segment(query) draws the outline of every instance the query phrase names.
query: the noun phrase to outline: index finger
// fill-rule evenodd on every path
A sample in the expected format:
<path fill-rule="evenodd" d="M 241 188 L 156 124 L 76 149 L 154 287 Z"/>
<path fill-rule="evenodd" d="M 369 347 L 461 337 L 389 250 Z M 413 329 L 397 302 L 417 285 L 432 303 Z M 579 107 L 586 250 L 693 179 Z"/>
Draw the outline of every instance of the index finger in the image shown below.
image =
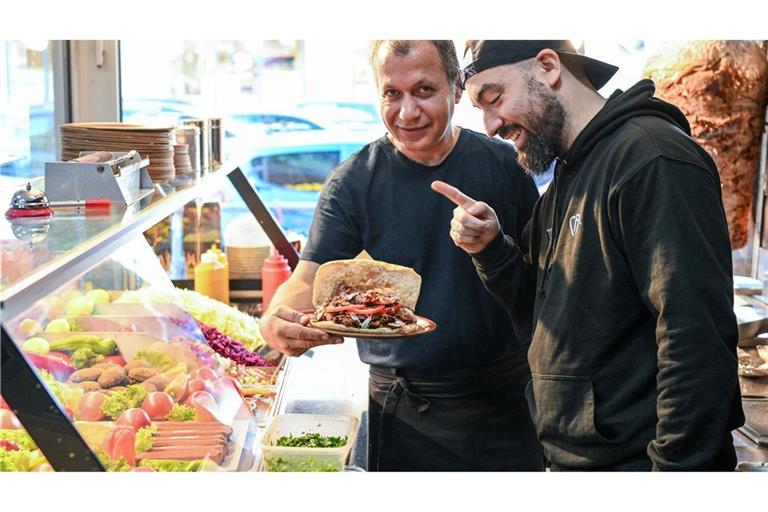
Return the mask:
<path fill-rule="evenodd" d="M 284 306 L 279 306 L 274 310 L 273 314 L 277 317 L 287 321 L 304 325 L 308 324 L 309 320 L 309 316 L 307 313 L 295 310 L 291 308 Z"/>
<path fill-rule="evenodd" d="M 466 209 L 470 207 L 476 203 L 476 201 L 462 192 L 457 188 L 442 181 L 437 180 L 432 182 L 431 187 L 434 191 L 442 195 L 453 202 L 456 205 Z"/>

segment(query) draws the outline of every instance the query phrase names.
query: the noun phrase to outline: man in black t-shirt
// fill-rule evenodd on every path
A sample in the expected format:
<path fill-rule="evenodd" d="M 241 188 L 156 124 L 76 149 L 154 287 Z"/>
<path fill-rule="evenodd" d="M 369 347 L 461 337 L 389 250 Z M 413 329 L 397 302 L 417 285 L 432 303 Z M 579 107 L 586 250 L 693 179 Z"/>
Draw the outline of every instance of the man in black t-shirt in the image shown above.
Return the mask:
<path fill-rule="evenodd" d="M 437 322 L 437 331 L 410 339 L 357 341 L 361 360 L 370 365 L 369 434 L 369 470 L 542 470 L 543 460 L 523 393 L 530 376 L 525 348 L 530 336 L 529 326 L 515 324 L 484 288 L 472 264 L 471 257 L 453 245 L 444 225 L 452 216 L 452 207 L 429 189 L 433 180 L 454 182 L 495 209 L 506 232 L 518 237 L 531 215 L 538 194 L 532 179 L 518 166 L 512 145 L 452 125 L 451 118 L 462 93 L 458 80 L 458 61 L 451 41 L 377 41 L 371 53 L 387 135 L 371 143 L 338 166 L 328 177 L 317 205 L 308 243 L 290 280 L 279 289 L 261 323 L 261 334 L 269 345 L 294 357 L 315 346 L 343 341 L 306 326 L 310 318 L 300 311 L 312 308 L 312 287 L 318 265 L 332 260 L 353 258 L 365 249 L 374 259 L 411 267 L 422 276 L 422 289 L 415 312 Z"/>

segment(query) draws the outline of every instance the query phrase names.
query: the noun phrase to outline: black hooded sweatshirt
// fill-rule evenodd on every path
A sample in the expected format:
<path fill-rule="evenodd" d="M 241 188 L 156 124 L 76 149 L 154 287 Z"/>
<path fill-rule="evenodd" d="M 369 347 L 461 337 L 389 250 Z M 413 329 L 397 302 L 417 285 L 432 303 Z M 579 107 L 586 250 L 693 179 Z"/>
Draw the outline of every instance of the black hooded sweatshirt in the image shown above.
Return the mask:
<path fill-rule="evenodd" d="M 738 333 L 733 307 L 731 252 L 718 172 L 712 159 L 690 136 L 690 128 L 683 114 L 674 106 L 653 97 L 655 86 L 645 79 L 625 92 L 616 91 L 582 131 L 556 167 L 555 179 L 538 203 L 519 243 L 501 234 L 473 259 L 480 275 L 489 291 L 520 321 L 533 319 L 534 332 L 528 355 L 533 377 L 527 395 L 546 458 L 561 468 L 583 469 L 621 467 L 624 461 L 646 459 L 648 469 L 669 470 L 733 469 L 736 460 L 730 431 L 743 423 L 735 353 Z"/>

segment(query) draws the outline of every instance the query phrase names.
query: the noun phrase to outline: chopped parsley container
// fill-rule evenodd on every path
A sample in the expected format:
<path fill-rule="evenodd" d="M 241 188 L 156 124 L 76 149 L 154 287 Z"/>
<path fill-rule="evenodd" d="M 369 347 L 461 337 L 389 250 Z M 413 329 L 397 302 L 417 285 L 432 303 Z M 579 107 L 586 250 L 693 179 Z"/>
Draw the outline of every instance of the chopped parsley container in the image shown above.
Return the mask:
<path fill-rule="evenodd" d="M 352 446 L 354 444 L 358 429 L 359 421 L 356 417 L 336 415 L 296 414 L 283 414 L 274 417 L 267 427 L 261 441 L 261 446 L 265 471 L 309 471 L 313 472 L 324 471 L 343 471 Z M 342 446 L 330 448 L 277 446 L 277 440 L 282 437 L 292 436 L 297 437 L 305 434 L 318 434 L 322 436 L 347 437 L 346 443 Z"/>

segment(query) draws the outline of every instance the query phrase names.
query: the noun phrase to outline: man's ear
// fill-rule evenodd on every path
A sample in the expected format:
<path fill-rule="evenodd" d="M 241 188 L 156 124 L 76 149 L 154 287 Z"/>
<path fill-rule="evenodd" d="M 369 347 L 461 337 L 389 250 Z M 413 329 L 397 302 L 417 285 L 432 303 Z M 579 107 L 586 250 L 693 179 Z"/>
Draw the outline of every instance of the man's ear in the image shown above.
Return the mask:
<path fill-rule="evenodd" d="M 463 90 L 459 79 L 457 79 L 454 84 L 455 104 L 459 104 L 460 101 L 463 94 Z"/>
<path fill-rule="evenodd" d="M 554 51 L 550 49 L 543 49 L 536 55 L 534 65 L 534 73 L 540 82 L 548 85 L 551 89 L 555 89 L 559 84 L 562 77 L 563 66 L 558 54 Z"/>

